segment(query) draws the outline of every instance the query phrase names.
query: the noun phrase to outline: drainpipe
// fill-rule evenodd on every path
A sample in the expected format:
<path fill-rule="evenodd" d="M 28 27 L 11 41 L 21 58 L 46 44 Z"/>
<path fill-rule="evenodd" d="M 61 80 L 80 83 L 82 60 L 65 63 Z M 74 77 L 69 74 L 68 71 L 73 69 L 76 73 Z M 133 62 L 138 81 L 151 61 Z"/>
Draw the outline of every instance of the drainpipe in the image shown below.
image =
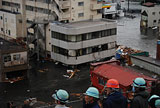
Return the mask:
<path fill-rule="evenodd" d="M 160 60 L 160 40 L 157 40 L 157 52 L 156 59 L 159 60 Z"/>

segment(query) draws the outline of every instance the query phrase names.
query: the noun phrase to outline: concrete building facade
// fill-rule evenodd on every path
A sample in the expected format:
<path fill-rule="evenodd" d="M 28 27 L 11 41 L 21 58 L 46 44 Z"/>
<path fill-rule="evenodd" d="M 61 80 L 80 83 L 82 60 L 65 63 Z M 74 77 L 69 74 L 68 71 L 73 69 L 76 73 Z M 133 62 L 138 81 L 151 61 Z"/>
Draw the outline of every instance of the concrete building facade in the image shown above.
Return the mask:
<path fill-rule="evenodd" d="M 7 11 L 3 10 L 0 10 L 0 34 L 1 34 L 0 36 L 2 37 L 6 36 L 4 37 L 10 39 L 15 39 L 19 37 L 24 37 L 22 30 L 23 26 L 22 28 L 22 17 L 20 13 Z"/>
<path fill-rule="evenodd" d="M 113 56 L 115 54 L 116 46 L 116 37 L 117 26 L 116 22 L 108 20 L 97 20 L 91 21 L 93 20 L 88 20 L 86 21 L 82 21 L 65 24 L 61 23 L 50 23 L 49 28 L 47 31 L 47 41 L 47 50 L 52 53 L 51 54 L 51 58 L 55 60 L 63 63 L 69 65 L 76 65 L 101 59 Z"/>
<path fill-rule="evenodd" d="M 23 47 L 22 46 L 12 42 L 4 40 L 5 39 L 0 38 L 0 82 L 12 82 L 22 80 L 25 78 L 27 78 L 28 62 L 27 53 L 27 49 Z"/>
<path fill-rule="evenodd" d="M 39 19 L 44 20 L 42 19 L 49 20 L 47 19 L 53 20 L 69 22 L 91 19 L 98 19 L 102 17 L 101 15 L 102 1 L 100 0 L 1 0 L 2 4 L 1 8 L 4 9 L 12 11 L 14 11 L 22 13 L 26 15 L 26 20 L 29 22 L 34 20 L 35 19 Z"/>
<path fill-rule="evenodd" d="M 142 6 L 141 17 L 140 26 L 142 35 L 143 34 L 148 34 L 149 32 L 152 33 L 157 33 L 160 23 L 160 7 L 159 5 L 155 5 L 152 3 L 147 3 Z"/>

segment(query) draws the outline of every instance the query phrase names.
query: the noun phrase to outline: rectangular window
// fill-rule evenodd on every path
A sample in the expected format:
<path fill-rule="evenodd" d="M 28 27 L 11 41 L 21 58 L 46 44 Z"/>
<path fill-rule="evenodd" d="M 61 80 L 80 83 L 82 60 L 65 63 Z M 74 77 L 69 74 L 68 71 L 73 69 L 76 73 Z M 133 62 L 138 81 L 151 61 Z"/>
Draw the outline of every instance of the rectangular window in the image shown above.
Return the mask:
<path fill-rule="evenodd" d="M 78 6 L 84 6 L 84 2 L 78 2 Z"/>
<path fill-rule="evenodd" d="M 155 12 L 152 12 L 152 15 L 155 15 Z"/>
<path fill-rule="evenodd" d="M 116 35 L 116 28 L 112 29 L 111 30 L 111 35 Z"/>
<path fill-rule="evenodd" d="M 98 81 L 100 85 L 105 85 L 106 81 L 103 80 L 103 78 L 98 78 Z"/>
<path fill-rule="evenodd" d="M 102 13 L 102 9 L 98 9 L 97 12 L 97 14 L 101 14 Z"/>
<path fill-rule="evenodd" d="M 1 31 L 3 31 L 3 28 L 1 28 Z"/>
<path fill-rule="evenodd" d="M 5 61 L 3 62 L 7 62 L 11 61 L 11 56 L 9 55 L 5 55 L 3 59 Z"/>
<path fill-rule="evenodd" d="M 111 42 L 109 43 L 108 44 L 108 49 L 112 49 L 115 48 L 116 44 L 116 42 Z"/>
<path fill-rule="evenodd" d="M 77 35 L 76 38 L 76 42 L 82 41 L 82 35 Z"/>
<path fill-rule="evenodd" d="M 83 17 L 84 15 L 84 13 L 78 13 L 78 17 Z"/>
<path fill-rule="evenodd" d="M 2 15 L 1 18 L 0 16 L 1 20 L 3 19 Z"/>
<path fill-rule="evenodd" d="M 8 35 L 11 35 L 11 31 L 9 29 L 8 31 Z"/>
<path fill-rule="evenodd" d="M 17 55 L 13 55 L 13 60 L 20 60 L 20 54 L 15 54 Z"/>

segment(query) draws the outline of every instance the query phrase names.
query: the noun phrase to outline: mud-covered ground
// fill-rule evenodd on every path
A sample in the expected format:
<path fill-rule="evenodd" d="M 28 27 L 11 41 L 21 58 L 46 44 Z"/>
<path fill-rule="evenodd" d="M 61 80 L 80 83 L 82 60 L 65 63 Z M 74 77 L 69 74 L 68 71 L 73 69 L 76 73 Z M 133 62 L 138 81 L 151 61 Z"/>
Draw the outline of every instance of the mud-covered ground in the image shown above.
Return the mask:
<path fill-rule="evenodd" d="M 55 91 L 56 90 L 60 89 L 64 89 L 68 91 L 70 93 L 82 93 L 90 86 L 89 69 L 89 65 L 85 64 L 77 67 L 81 70 L 80 71 L 79 73 L 78 71 L 74 77 L 70 79 L 63 76 L 63 75 L 67 75 L 67 67 L 60 64 L 56 65 L 54 62 L 48 61 L 42 61 L 40 62 L 32 61 L 30 65 L 33 67 L 29 70 L 29 79 L 27 80 L 14 83 L 9 83 L 1 84 L 1 89 L 0 87 L 1 93 L 1 99 L 7 101 L 14 101 L 18 102 L 23 103 L 24 100 L 30 97 L 35 97 L 40 101 L 48 102 L 52 102 L 53 100 L 51 96 Z M 82 103 L 80 102 L 72 104 L 68 104 L 73 106 L 73 108 L 80 108 L 82 107 Z M 48 69 L 48 71 L 43 72 L 39 72 L 40 69 Z M 75 99 L 72 95 L 71 100 L 75 100 Z"/>

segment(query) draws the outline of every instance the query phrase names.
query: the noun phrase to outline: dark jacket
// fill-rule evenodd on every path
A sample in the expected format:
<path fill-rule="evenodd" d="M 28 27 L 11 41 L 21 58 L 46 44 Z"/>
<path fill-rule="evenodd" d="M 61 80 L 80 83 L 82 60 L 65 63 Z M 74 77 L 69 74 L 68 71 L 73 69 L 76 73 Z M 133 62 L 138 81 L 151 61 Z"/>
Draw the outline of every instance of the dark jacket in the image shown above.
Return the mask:
<path fill-rule="evenodd" d="M 149 101 L 149 105 L 152 107 L 150 108 L 156 108 L 155 103 L 156 100 L 159 99 L 160 99 L 160 97 L 155 97 L 157 98 L 153 98 Z"/>
<path fill-rule="evenodd" d="M 148 92 L 144 91 L 141 92 L 136 94 L 133 99 L 131 103 L 131 104 L 130 108 L 148 108 L 148 99 L 149 95 Z"/>
<path fill-rule="evenodd" d="M 122 95 L 123 94 L 119 92 L 115 92 L 111 94 L 107 97 L 107 98 L 103 100 L 103 108 L 127 108 L 127 99 Z"/>
<path fill-rule="evenodd" d="M 90 104 L 86 104 L 84 100 L 83 102 L 83 108 L 100 108 L 97 102 L 95 102 Z"/>

